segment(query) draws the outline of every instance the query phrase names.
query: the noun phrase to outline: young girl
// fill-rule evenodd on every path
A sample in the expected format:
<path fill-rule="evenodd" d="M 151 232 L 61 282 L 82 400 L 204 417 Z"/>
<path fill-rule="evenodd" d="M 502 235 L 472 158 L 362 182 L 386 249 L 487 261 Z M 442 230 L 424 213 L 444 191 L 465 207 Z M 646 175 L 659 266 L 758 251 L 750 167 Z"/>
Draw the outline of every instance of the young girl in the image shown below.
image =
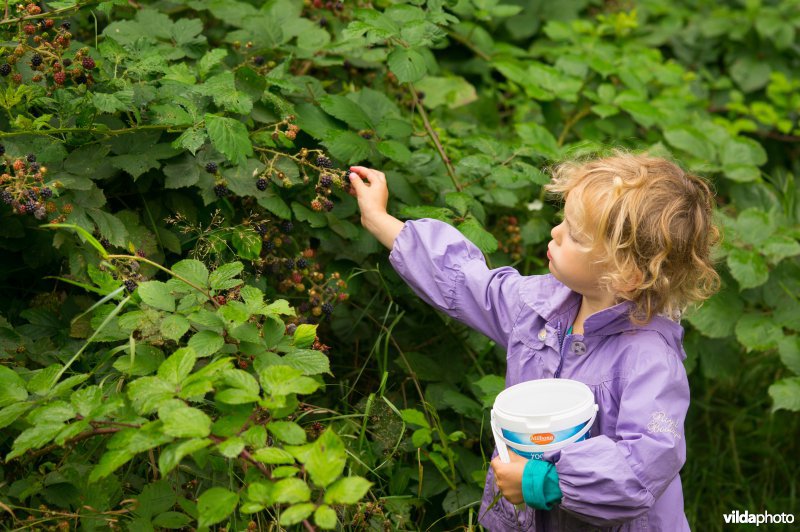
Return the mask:
<path fill-rule="evenodd" d="M 620 154 L 580 164 L 571 162 L 557 167 L 548 190 L 565 199 L 563 221 L 552 230 L 547 253 L 550 275 L 523 276 L 510 266 L 489 270 L 480 251 L 449 224 L 429 219 L 402 222 L 387 213 L 388 188 L 383 173 L 363 167 L 352 167 L 351 181 L 361 212 L 361 223 L 391 250 L 390 261 L 401 277 L 429 304 L 487 335 L 507 350 L 506 386 L 537 378 L 566 378 L 581 381 L 592 389 L 600 409 L 589 438 L 543 456 L 543 460 L 526 460 L 512 453 L 510 464 L 494 459 L 488 472 L 479 520 L 489 530 L 525 530 L 550 531 L 611 529 L 624 531 L 643 530 L 673 532 L 688 531 L 679 472 L 685 461 L 684 421 L 689 401 L 689 388 L 683 364 L 682 328 L 676 321 L 687 304 L 705 299 L 715 291 L 720 280 L 711 265 L 710 250 L 720 236 L 712 221 L 713 195 L 707 183 L 665 160 L 644 155 Z"/>

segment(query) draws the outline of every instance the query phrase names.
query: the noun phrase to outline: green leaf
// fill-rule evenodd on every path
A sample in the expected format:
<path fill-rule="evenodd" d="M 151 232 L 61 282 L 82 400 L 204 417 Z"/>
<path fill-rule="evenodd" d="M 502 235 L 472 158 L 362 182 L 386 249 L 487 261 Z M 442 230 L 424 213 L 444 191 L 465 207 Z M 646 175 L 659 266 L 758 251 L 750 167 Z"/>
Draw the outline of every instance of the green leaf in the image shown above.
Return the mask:
<path fill-rule="evenodd" d="M 20 403 L 11 404 L 4 408 L 0 409 L 0 428 L 4 428 L 12 423 L 25 413 L 26 413 L 33 403 L 25 402 L 18 402 Z"/>
<path fill-rule="evenodd" d="M 15 372 L 11 369 L 3 365 L 0 365 L 0 408 L 18 402 L 25 401 L 28 397 L 28 393 L 23 379 Z"/>
<path fill-rule="evenodd" d="M 475 218 L 470 216 L 463 222 L 458 225 L 457 229 L 463 233 L 465 237 L 478 247 L 482 252 L 487 254 L 495 252 L 498 247 L 498 241 L 492 234 L 485 230 L 479 222 Z"/>
<path fill-rule="evenodd" d="M 238 257 L 248 260 L 255 260 L 259 259 L 262 246 L 262 238 L 253 229 L 237 229 L 233 230 L 232 243 L 237 252 Z"/>
<path fill-rule="evenodd" d="M 767 154 L 763 147 L 757 142 L 751 139 L 744 137 L 728 138 L 721 148 L 720 157 L 723 165 L 740 165 L 761 166 L 767 162 Z"/>
<path fill-rule="evenodd" d="M 32 378 L 27 382 L 27 390 L 30 392 L 40 396 L 45 396 L 50 392 L 55 384 L 58 377 L 62 370 L 62 365 L 54 364 L 40 370 L 36 371 Z"/>
<path fill-rule="evenodd" d="M 355 504 L 363 498 L 372 485 L 372 483 L 362 477 L 355 476 L 341 478 L 326 489 L 324 499 L 327 504 Z"/>
<path fill-rule="evenodd" d="M 183 316 L 177 314 L 173 314 L 164 318 L 160 325 L 160 333 L 166 338 L 177 342 L 190 328 L 190 321 Z"/>
<path fill-rule="evenodd" d="M 737 281 L 741 289 L 753 288 L 763 284 L 769 279 L 769 271 L 767 265 L 762 257 L 755 251 L 738 248 L 734 248 L 729 254 L 727 258 L 727 263 L 732 275 Z"/>
<path fill-rule="evenodd" d="M 209 272 L 205 265 L 200 261 L 192 259 L 185 259 L 174 264 L 171 269 L 172 271 L 188 281 L 202 288 L 208 287 Z"/>
<path fill-rule="evenodd" d="M 292 342 L 295 347 L 303 349 L 311 347 L 316 338 L 317 325 L 313 324 L 299 324 L 294 333 Z"/>
<path fill-rule="evenodd" d="M 415 448 L 421 448 L 432 443 L 432 431 L 428 428 L 421 428 L 414 431 L 412 435 L 412 443 Z"/>
<path fill-rule="evenodd" d="M 164 403 L 159 407 L 158 412 L 159 418 L 164 422 L 163 429 L 164 433 L 175 437 L 184 438 L 203 438 L 210 434 L 212 421 L 205 413 L 198 409 L 190 407 L 180 400 L 176 399 Z"/>
<path fill-rule="evenodd" d="M 240 121 L 232 118 L 222 117 L 206 113 L 205 117 L 206 129 L 210 139 L 215 148 L 225 155 L 230 161 L 236 164 L 244 164 L 246 157 L 253 155 L 253 151 L 246 126 Z"/>
<path fill-rule="evenodd" d="M 212 272 L 209 277 L 209 283 L 212 289 L 227 289 L 232 287 L 227 282 L 239 275 L 243 270 L 244 266 L 241 262 L 235 261 L 237 262 L 227 263 L 222 265 Z"/>
<path fill-rule="evenodd" d="M 554 159 L 558 157 L 560 151 L 556 139 L 547 129 L 540 125 L 533 122 L 526 122 L 516 126 L 516 131 L 522 143 L 540 153 L 547 158 Z"/>
<path fill-rule="evenodd" d="M 192 336 L 188 343 L 188 347 L 192 348 L 198 357 L 207 357 L 217 353 L 225 344 L 223 337 L 218 332 L 208 330 L 198 332 Z"/>
<path fill-rule="evenodd" d="M 279 481 L 274 484 L 273 491 L 275 502 L 280 503 L 289 503 L 289 504 L 308 501 L 311 495 L 311 491 L 307 484 L 302 480 L 297 478 L 287 478 Z"/>
<path fill-rule="evenodd" d="M 206 527 L 221 522 L 231 514 L 237 506 L 239 499 L 238 494 L 221 487 L 212 487 L 203 493 L 197 500 L 198 520 L 199 527 Z"/>
<path fill-rule="evenodd" d="M 193 368 L 195 364 L 197 356 L 191 347 L 178 349 L 160 365 L 157 375 L 163 380 L 176 386 L 187 377 Z"/>
<path fill-rule="evenodd" d="M 792 377 L 779 380 L 770 386 L 768 392 L 773 400 L 772 412 L 782 409 L 792 411 L 800 411 L 800 377 Z"/>
<path fill-rule="evenodd" d="M 329 133 L 322 143 L 334 157 L 349 164 L 354 164 L 366 159 L 370 152 L 370 142 L 363 138 L 353 131 L 334 131 Z"/>
<path fill-rule="evenodd" d="M 171 294 L 167 285 L 160 281 L 148 281 L 139 284 L 137 291 L 143 302 L 155 308 L 171 312 L 175 312 L 175 299 Z"/>
<path fill-rule="evenodd" d="M 128 385 L 127 394 L 135 410 L 140 414 L 148 414 L 155 411 L 164 403 L 172 399 L 176 392 L 175 386 L 157 377 L 142 377 L 132 382 Z"/>
<path fill-rule="evenodd" d="M 377 143 L 377 148 L 380 153 L 393 161 L 403 164 L 407 163 L 411 158 L 411 153 L 404 143 L 394 140 L 385 140 Z"/>
<path fill-rule="evenodd" d="M 780 357 L 785 366 L 796 374 L 800 375 L 800 335 L 794 334 L 783 336 L 778 343 L 778 348 Z"/>
<path fill-rule="evenodd" d="M 712 161 L 716 159 L 716 150 L 714 144 L 699 130 L 692 126 L 682 126 L 678 127 L 670 128 L 664 130 L 664 137 L 672 146 L 676 147 L 697 158 L 706 161 Z"/>
<path fill-rule="evenodd" d="M 439 77 L 427 76 L 414 85 L 416 89 L 425 93 L 425 97 L 422 102 L 424 106 L 431 109 L 443 106 L 453 109 L 470 103 L 478 99 L 475 87 L 462 77 L 458 76 Z"/>
<path fill-rule="evenodd" d="M 166 475 L 180 463 L 184 457 L 205 448 L 213 442 L 209 439 L 191 439 L 171 444 L 161 450 L 159 458 L 159 469 L 162 475 Z"/>
<path fill-rule="evenodd" d="M 228 458 L 236 458 L 244 448 L 245 444 L 242 438 L 234 436 L 235 437 L 230 437 L 218 444 L 217 449 L 222 455 Z"/>
<path fill-rule="evenodd" d="M 305 467 L 315 485 L 325 488 L 336 480 L 343 472 L 346 462 L 346 451 L 341 438 L 329 427 L 310 447 L 307 453 L 298 457 Z"/>
<path fill-rule="evenodd" d="M 414 82 L 419 80 L 427 73 L 426 59 L 420 52 L 412 48 L 396 47 L 389 55 L 387 59 L 387 64 L 390 69 L 395 75 L 400 83 Z"/>
<path fill-rule="evenodd" d="M 735 291 L 725 289 L 719 292 L 706 301 L 698 308 L 692 309 L 686 316 L 687 320 L 704 335 L 713 338 L 723 338 L 734 334 L 734 328 L 736 321 L 742 314 L 744 305 L 742 300 Z"/>
<path fill-rule="evenodd" d="M 325 354 L 317 350 L 305 349 L 297 349 L 289 352 L 280 359 L 281 363 L 299 370 L 305 375 L 315 375 L 325 373 L 330 373 L 330 360 Z"/>
<path fill-rule="evenodd" d="M 782 327 L 773 320 L 771 316 L 764 314 L 751 312 L 742 316 L 736 323 L 735 330 L 737 340 L 749 350 L 765 350 L 777 347 L 778 343 L 783 337 Z"/>
<path fill-rule="evenodd" d="M 306 443 L 306 431 L 296 423 L 291 421 L 272 421 L 267 425 L 267 429 L 279 440 L 292 445 L 298 445 Z"/>
<path fill-rule="evenodd" d="M 16 457 L 21 456 L 31 449 L 37 449 L 52 441 L 55 436 L 66 426 L 61 422 L 51 422 L 38 424 L 22 432 L 14 441 L 12 451 L 6 456 L 5 460 L 9 461 Z"/>
<path fill-rule="evenodd" d="M 345 96 L 333 95 L 327 95 L 319 99 L 320 106 L 330 115 L 346 123 L 350 127 L 354 129 L 374 129 L 375 126 L 372 124 L 370 118 L 358 104 Z"/>
<path fill-rule="evenodd" d="M 312 503 L 305 503 L 293 505 L 281 512 L 279 523 L 283 526 L 290 526 L 299 523 L 312 514 L 316 507 L 316 505 Z"/>
<path fill-rule="evenodd" d="M 186 529 L 192 523 L 193 519 L 189 516 L 183 513 L 172 511 L 168 511 L 158 514 L 152 521 L 152 525 L 157 528 L 176 529 Z"/>
<path fill-rule="evenodd" d="M 430 426 L 424 415 L 421 411 L 414 409 L 404 409 L 400 411 L 403 421 L 409 424 L 427 428 L 430 428 Z"/>
<path fill-rule="evenodd" d="M 266 447 L 253 452 L 253 458 L 258 461 L 268 464 L 285 464 L 289 465 L 294 464 L 295 461 L 292 455 L 285 451 L 285 450 L 274 447 Z"/>
<path fill-rule="evenodd" d="M 169 482 L 165 480 L 161 480 L 145 485 L 138 497 L 138 505 L 135 511 L 137 515 L 149 518 L 156 514 L 160 514 L 169 510 L 175 505 L 177 498 L 175 493 Z"/>
<path fill-rule="evenodd" d="M 338 523 L 338 518 L 336 512 L 330 507 L 326 505 L 319 505 L 314 513 L 314 521 L 316 525 L 323 529 L 335 529 Z"/>
<path fill-rule="evenodd" d="M 264 368 L 259 372 L 259 377 L 265 392 L 271 395 L 284 396 L 295 393 L 302 394 L 309 394 L 316 390 L 320 384 L 315 380 L 309 377 L 303 376 L 301 371 L 291 367 L 283 365 L 272 365 Z"/>

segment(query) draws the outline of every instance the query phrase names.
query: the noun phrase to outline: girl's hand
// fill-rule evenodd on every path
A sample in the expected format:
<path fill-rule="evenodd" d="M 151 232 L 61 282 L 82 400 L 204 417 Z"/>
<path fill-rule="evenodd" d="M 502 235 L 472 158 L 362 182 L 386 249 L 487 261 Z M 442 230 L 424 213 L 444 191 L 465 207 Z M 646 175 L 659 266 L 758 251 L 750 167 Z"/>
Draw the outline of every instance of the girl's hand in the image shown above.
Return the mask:
<path fill-rule="evenodd" d="M 528 460 L 509 450 L 510 463 L 503 463 L 498 456 L 490 462 L 495 474 L 495 481 L 498 488 L 506 499 L 513 504 L 519 504 L 524 502 L 522 491 L 522 480 L 523 472 Z"/>
<path fill-rule="evenodd" d="M 357 199 L 362 219 L 362 224 L 367 226 L 367 220 L 387 213 L 388 192 L 388 188 L 385 175 L 381 172 L 376 170 L 358 166 L 350 167 L 350 180 L 352 187 L 352 193 Z"/>
<path fill-rule="evenodd" d="M 394 241 L 404 226 L 403 222 L 388 214 L 387 210 L 388 194 L 388 188 L 385 175 L 380 171 L 358 166 L 353 166 L 349 175 L 350 182 L 352 186 L 351 194 L 356 196 L 361 214 L 361 224 L 387 248 L 392 249 Z"/>

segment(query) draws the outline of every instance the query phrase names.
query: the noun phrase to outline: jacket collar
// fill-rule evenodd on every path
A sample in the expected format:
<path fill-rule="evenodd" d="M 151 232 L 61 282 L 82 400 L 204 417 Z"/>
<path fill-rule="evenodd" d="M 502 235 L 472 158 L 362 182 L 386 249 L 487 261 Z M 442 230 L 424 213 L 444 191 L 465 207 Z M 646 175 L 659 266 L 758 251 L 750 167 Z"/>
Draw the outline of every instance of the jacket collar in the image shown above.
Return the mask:
<path fill-rule="evenodd" d="M 541 276 L 530 276 L 523 287 L 521 297 L 525 304 L 544 319 L 554 328 L 564 331 L 571 325 L 577 314 L 581 300 L 581 295 L 571 290 L 549 274 Z M 613 335 L 628 332 L 650 330 L 658 332 L 672 348 L 684 359 L 685 354 L 681 346 L 683 335 L 683 328 L 677 323 L 663 316 L 656 316 L 644 325 L 636 325 L 628 318 L 633 303 L 626 301 L 602 310 L 588 317 L 584 324 L 584 337 Z"/>

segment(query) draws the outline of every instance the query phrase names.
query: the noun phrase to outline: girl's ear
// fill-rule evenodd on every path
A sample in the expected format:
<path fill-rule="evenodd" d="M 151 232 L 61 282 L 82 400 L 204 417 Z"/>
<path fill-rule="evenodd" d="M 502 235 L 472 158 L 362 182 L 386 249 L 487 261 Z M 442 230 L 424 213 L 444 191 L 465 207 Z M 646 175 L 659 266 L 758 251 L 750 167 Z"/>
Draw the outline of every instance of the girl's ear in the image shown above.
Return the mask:
<path fill-rule="evenodd" d="M 612 289 L 619 294 L 628 294 L 636 291 L 641 286 L 644 276 L 640 269 L 632 266 L 625 274 L 624 276 L 619 279 L 612 285 Z"/>

